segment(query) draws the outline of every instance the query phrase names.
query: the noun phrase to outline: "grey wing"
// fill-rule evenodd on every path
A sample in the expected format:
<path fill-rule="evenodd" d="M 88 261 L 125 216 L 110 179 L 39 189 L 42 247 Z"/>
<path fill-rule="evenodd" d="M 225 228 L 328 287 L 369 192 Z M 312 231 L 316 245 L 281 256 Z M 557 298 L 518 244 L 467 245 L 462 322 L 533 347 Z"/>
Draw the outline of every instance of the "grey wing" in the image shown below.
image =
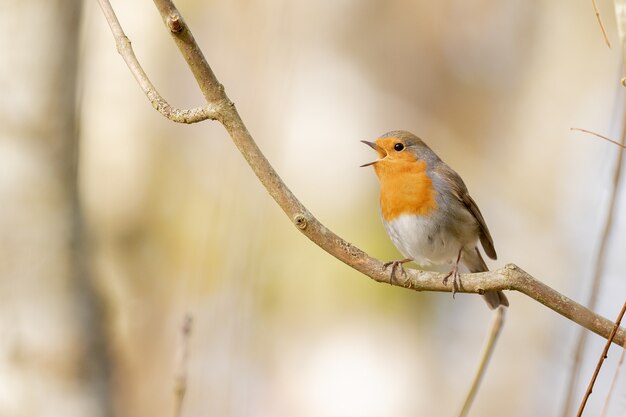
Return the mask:
<path fill-rule="evenodd" d="M 497 256 L 491 235 L 484 219 L 477 205 L 470 195 L 463 181 L 459 175 L 447 165 L 442 163 L 439 167 L 439 174 L 447 178 L 448 184 L 452 185 L 453 190 L 459 199 L 474 217 L 479 225 L 479 238 L 486 254 L 492 259 L 497 259 Z"/>
<path fill-rule="evenodd" d="M 480 231 L 480 240 L 486 254 L 493 260 L 497 259 L 497 255 L 495 250 L 494 243 L 484 219 L 477 205 L 467 191 L 467 189 L 461 196 L 462 201 L 468 209 L 473 215 L 476 219 L 479 225 Z"/>

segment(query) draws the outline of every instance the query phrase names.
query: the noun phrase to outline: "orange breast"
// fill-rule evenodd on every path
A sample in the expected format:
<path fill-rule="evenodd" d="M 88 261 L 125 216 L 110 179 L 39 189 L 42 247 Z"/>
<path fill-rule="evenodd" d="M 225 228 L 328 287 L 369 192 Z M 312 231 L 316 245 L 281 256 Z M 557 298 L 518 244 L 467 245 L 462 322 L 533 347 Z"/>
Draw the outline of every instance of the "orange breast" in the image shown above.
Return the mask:
<path fill-rule="evenodd" d="M 437 204 L 435 200 L 436 192 L 433 186 L 431 178 L 426 174 L 426 161 L 396 161 L 387 163 L 384 159 L 373 166 L 380 181 L 380 203 L 383 217 L 386 221 L 390 221 L 404 214 L 427 215 L 437 208 Z"/>

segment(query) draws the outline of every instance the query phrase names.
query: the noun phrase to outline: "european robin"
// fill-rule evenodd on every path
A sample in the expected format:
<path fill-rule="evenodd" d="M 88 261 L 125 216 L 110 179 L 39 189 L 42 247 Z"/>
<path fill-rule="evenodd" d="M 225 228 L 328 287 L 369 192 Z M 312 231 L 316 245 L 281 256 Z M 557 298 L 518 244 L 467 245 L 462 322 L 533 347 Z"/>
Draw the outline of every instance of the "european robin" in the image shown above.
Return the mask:
<path fill-rule="evenodd" d="M 378 153 L 379 159 L 361 166 L 373 166 L 380 183 L 380 205 L 383 224 L 393 243 L 406 259 L 385 263 L 392 266 L 391 275 L 393 280 L 398 267 L 405 273 L 402 264 L 412 261 L 421 265 L 436 264 L 452 264 L 452 269 L 444 279 L 444 284 L 452 276 L 453 295 L 460 285 L 458 267 L 461 262 L 472 272 L 489 271 L 478 249 L 479 240 L 486 254 L 494 261 L 497 257 L 492 238 L 484 219 L 477 205 L 470 195 L 461 177 L 435 154 L 421 139 L 406 131 L 392 131 L 381 136 L 374 142 L 362 141 Z M 483 295 L 490 309 L 509 305 L 505 293 L 492 291 Z"/>

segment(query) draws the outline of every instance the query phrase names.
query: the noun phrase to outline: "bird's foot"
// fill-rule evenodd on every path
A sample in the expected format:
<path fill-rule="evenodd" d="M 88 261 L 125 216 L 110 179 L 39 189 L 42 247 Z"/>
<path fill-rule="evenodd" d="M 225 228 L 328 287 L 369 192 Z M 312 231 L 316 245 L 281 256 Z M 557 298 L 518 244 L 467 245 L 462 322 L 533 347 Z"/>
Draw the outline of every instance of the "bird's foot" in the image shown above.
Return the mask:
<path fill-rule="evenodd" d="M 443 284 L 446 285 L 450 277 L 452 277 L 452 294 L 454 300 L 455 296 L 456 291 L 462 287 L 462 283 L 461 283 L 458 265 L 458 263 L 454 263 L 452 268 L 450 272 L 443 278 Z"/>
<path fill-rule="evenodd" d="M 404 283 L 410 283 L 407 273 L 402 264 L 412 261 L 412 260 L 407 258 L 400 260 L 390 261 L 383 264 L 383 269 L 387 269 L 390 265 L 391 267 L 390 285 L 394 285 L 394 281 L 399 282 L 397 278 L 398 270 L 400 270 L 400 274 L 404 279 Z"/>

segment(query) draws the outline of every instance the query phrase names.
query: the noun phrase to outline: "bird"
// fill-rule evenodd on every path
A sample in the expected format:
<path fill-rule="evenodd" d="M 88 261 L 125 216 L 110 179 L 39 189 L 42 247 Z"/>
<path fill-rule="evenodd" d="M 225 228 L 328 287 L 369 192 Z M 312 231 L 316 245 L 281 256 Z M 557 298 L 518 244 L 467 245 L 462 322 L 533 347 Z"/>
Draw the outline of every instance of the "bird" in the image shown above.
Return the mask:
<path fill-rule="evenodd" d="M 459 264 L 465 265 L 470 272 L 486 272 L 488 268 L 478 248 L 479 241 L 487 257 L 496 260 L 497 256 L 492 237 L 483 216 L 459 174 L 451 168 L 422 140 L 408 131 L 391 131 L 377 138 L 374 142 L 362 141 L 377 152 L 379 159 L 362 165 L 362 167 L 372 166 L 380 182 L 380 208 L 383 225 L 394 245 L 405 258 L 384 263 L 385 268 L 391 266 L 391 277 L 392 283 L 398 268 L 406 275 L 403 264 L 412 261 L 420 265 L 437 265 L 452 264 L 452 269 L 444 278 L 444 285 L 452 277 L 452 294 L 460 287 Z M 503 291 L 488 291 L 482 295 L 491 309 L 510 305 Z"/>

